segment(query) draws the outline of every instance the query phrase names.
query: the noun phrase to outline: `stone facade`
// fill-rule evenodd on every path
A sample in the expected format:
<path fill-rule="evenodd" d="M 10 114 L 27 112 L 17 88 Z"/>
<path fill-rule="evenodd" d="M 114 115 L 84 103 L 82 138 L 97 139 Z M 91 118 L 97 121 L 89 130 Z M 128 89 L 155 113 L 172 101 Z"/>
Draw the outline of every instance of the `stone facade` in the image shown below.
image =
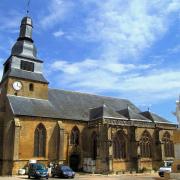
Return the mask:
<path fill-rule="evenodd" d="M 25 168 L 31 159 L 35 159 L 45 164 L 52 162 L 68 164 L 75 170 L 83 170 L 87 164 L 87 159 L 91 161 L 88 167 L 93 166 L 93 171 L 99 173 L 117 171 L 131 171 L 146 169 L 157 169 L 163 160 L 173 159 L 173 153 L 167 154 L 165 151 L 165 142 L 163 138 L 167 134 L 169 138 L 168 142 L 171 142 L 171 151 L 173 147 L 173 130 L 176 129 L 176 125 L 171 123 L 160 117 L 150 112 L 140 112 L 137 107 L 127 100 L 122 100 L 118 99 L 58 90 L 50 90 L 41 70 L 42 62 L 36 58 L 36 50 L 31 36 L 21 29 L 24 28 L 32 30 L 32 21 L 28 16 L 22 19 L 20 36 L 13 48 L 10 58 L 5 62 L 4 73 L 0 85 L 1 90 L 0 99 L 0 174 L 5 175 L 17 174 L 19 168 Z M 28 67 L 20 65 L 22 59 L 28 63 Z M 145 134 L 148 140 L 142 138 Z"/>
<path fill-rule="evenodd" d="M 176 130 L 174 130 L 174 138 L 175 154 L 175 159 L 173 165 L 172 171 L 178 175 L 176 176 L 180 176 L 180 101 L 177 101 L 176 104 L 176 114 L 177 120 L 179 123 L 178 125 L 178 129 Z"/>

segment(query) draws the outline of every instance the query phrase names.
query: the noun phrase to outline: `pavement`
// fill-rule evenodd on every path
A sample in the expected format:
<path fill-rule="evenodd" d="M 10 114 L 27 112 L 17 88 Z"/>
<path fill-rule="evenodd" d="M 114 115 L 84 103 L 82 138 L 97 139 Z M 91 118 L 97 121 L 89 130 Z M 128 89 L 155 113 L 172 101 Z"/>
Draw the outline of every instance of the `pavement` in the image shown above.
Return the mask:
<path fill-rule="evenodd" d="M 126 174 L 114 175 L 110 175 L 94 174 L 79 174 L 77 173 L 74 179 L 75 180 L 102 180 L 100 179 L 105 180 L 147 180 L 166 180 L 163 178 L 159 177 L 157 173 L 149 174 Z M 27 175 L 22 175 L 24 176 L 10 176 L 0 177 L 0 180 L 19 180 L 28 179 Z M 60 178 L 50 178 L 52 177 L 48 178 L 51 180 L 56 180 Z"/>

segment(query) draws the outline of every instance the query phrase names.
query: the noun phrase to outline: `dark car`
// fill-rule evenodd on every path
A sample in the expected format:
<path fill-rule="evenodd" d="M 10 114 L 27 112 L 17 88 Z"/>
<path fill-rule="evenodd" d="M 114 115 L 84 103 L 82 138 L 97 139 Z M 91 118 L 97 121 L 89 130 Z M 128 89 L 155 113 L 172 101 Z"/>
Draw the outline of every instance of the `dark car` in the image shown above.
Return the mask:
<path fill-rule="evenodd" d="M 44 164 L 34 163 L 30 164 L 29 165 L 28 176 L 29 180 L 31 177 L 38 178 L 44 178 L 48 179 L 49 175 L 48 176 L 48 171 Z"/>
<path fill-rule="evenodd" d="M 58 176 L 56 177 L 70 178 L 74 178 L 75 174 L 75 173 L 69 166 L 61 165 L 56 165 L 52 168 L 51 175 L 52 173 L 52 177 Z"/>

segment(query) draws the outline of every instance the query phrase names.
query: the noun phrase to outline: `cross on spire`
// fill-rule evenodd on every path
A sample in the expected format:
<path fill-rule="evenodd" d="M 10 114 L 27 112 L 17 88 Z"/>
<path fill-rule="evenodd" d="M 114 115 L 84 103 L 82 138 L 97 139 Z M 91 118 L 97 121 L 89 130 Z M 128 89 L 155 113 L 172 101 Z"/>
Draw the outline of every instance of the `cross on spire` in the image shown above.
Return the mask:
<path fill-rule="evenodd" d="M 26 12 L 28 16 L 29 12 L 30 4 L 31 0 L 27 0 L 27 11 Z"/>

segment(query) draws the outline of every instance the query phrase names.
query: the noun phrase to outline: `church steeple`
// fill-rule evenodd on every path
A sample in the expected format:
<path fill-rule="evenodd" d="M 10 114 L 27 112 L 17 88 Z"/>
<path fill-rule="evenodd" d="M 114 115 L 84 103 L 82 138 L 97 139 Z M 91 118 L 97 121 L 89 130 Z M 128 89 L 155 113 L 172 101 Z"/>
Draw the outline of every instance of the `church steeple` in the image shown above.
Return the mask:
<path fill-rule="evenodd" d="M 20 31 L 18 40 L 28 40 L 32 42 L 33 42 L 32 37 L 32 27 L 33 29 L 32 19 L 29 17 L 24 17 L 21 22 Z"/>
<path fill-rule="evenodd" d="M 11 83 L 9 82 L 12 81 L 11 84 L 9 84 L 7 92 L 11 94 L 12 94 L 12 92 L 21 96 L 27 96 L 42 98 L 41 94 L 37 91 L 40 91 L 36 89 L 33 87 L 38 86 L 42 90 L 41 86 L 46 87 L 46 91 L 45 89 L 46 94 L 45 98 L 47 98 L 47 94 L 48 82 L 43 75 L 43 61 L 38 59 L 37 56 L 37 51 L 32 38 L 32 34 L 33 26 L 32 19 L 29 17 L 24 17 L 21 22 L 20 29 L 19 37 L 18 37 L 16 42 L 12 48 L 10 57 L 8 58 L 4 64 L 4 70 L 1 82 L 0 83 L 0 87 L 5 82 Z M 21 90 L 17 90 L 18 88 L 12 90 L 12 85 L 15 80 L 15 84 L 17 84 L 21 81 Z"/>
<path fill-rule="evenodd" d="M 19 37 L 17 40 L 17 41 L 13 47 L 12 48 L 11 55 L 21 56 L 24 57 L 28 57 L 36 60 L 37 52 L 36 48 L 33 42 L 32 36 L 32 32 L 33 26 L 32 19 L 29 17 L 24 17 L 21 22 Z"/>

